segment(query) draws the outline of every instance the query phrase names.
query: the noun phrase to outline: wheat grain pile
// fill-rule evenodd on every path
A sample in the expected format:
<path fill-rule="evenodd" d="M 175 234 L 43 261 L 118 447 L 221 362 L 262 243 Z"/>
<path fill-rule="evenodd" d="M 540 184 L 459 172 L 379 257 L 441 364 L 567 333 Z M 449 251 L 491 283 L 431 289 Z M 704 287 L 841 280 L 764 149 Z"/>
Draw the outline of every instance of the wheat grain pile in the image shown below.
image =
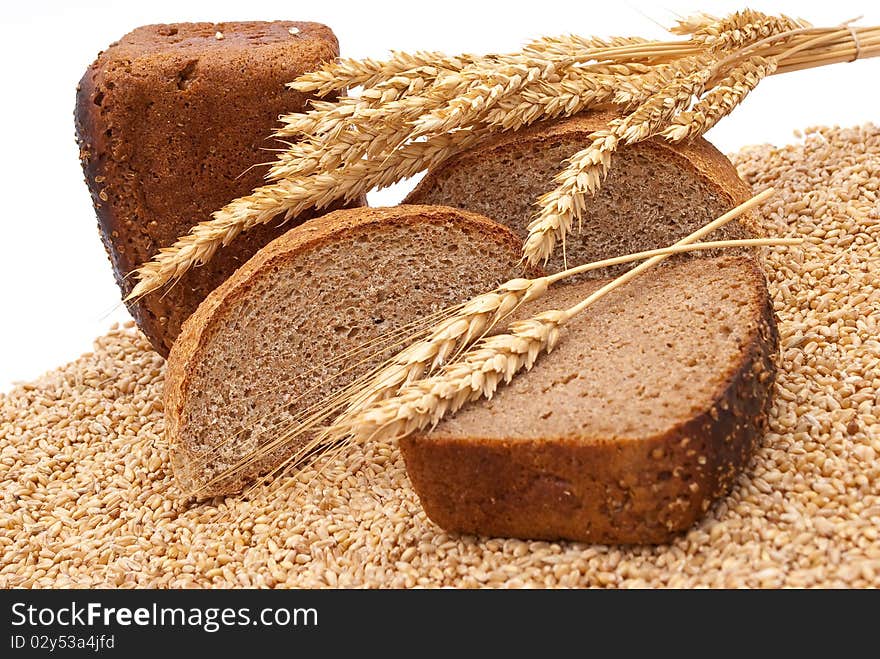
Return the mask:
<path fill-rule="evenodd" d="M 768 276 L 780 321 L 782 361 L 770 429 L 750 470 L 704 522 L 669 546 L 629 548 L 450 536 L 426 519 L 408 482 L 399 452 L 383 442 L 351 450 L 342 461 L 312 466 L 249 501 L 233 498 L 198 504 L 183 504 L 169 472 L 161 406 L 163 362 L 133 328 L 118 328 L 96 341 L 94 352 L 0 398 L 0 587 L 417 586 L 880 586 L 880 308 L 880 127 L 858 128 L 809 130 L 803 143 L 779 149 L 764 146 L 745 149 L 735 157 L 742 174 L 758 190 L 772 184 L 780 192 L 768 205 L 767 220 L 778 235 L 807 237 L 803 249 L 768 251 Z"/>

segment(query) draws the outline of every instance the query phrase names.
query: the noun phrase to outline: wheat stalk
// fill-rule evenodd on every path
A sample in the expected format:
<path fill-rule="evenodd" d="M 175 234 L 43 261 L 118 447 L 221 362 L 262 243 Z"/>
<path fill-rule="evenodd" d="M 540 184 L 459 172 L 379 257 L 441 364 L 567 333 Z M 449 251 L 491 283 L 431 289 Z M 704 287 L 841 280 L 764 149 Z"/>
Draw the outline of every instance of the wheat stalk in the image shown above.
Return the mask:
<path fill-rule="evenodd" d="M 397 76 L 366 90 L 357 98 L 344 98 L 331 108 L 321 105 L 308 112 L 282 116 L 283 127 L 275 134 L 281 138 L 302 134 L 309 136 L 300 143 L 290 144 L 268 171 L 267 178 L 271 180 L 305 176 L 317 171 L 329 171 L 355 163 L 364 157 L 373 158 L 392 152 L 399 145 L 414 142 L 424 136 L 440 136 L 469 125 L 476 115 L 483 114 L 500 101 L 521 92 L 533 91 L 533 83 L 547 78 L 556 68 L 552 62 L 536 62 L 527 68 L 513 63 L 498 63 L 481 60 L 477 69 L 468 68 L 458 73 L 437 77 L 429 86 L 422 77 L 409 78 Z"/>
<path fill-rule="evenodd" d="M 804 21 L 747 10 L 721 19 L 703 14 L 681 22 L 671 30 L 684 38 L 666 42 L 622 37 L 607 40 L 574 36 L 547 37 L 533 41 L 518 53 L 448 56 L 435 52 L 395 53 L 387 60 L 336 60 L 290 84 L 300 92 L 324 95 L 360 85 L 360 93 L 343 94 L 334 102 L 315 101 L 310 112 L 285 115 L 278 137 L 301 140 L 286 146 L 268 172 L 269 183 L 219 210 L 135 271 L 138 281 L 128 299 L 144 295 L 178 279 L 192 267 L 204 263 L 244 231 L 279 217 L 285 221 L 310 208 L 323 208 L 335 200 L 350 200 L 372 189 L 389 185 L 433 166 L 494 133 L 613 104 L 623 113 L 592 136 L 587 148 L 573 155 L 557 177 L 557 187 L 541 197 L 533 231 L 524 244 L 524 257 L 532 262 L 543 261 L 566 236 L 589 196 L 597 192 L 619 146 L 657 137 L 677 141 L 696 138 L 736 107 L 764 76 L 880 55 L 880 27 L 814 28 Z"/>
<path fill-rule="evenodd" d="M 523 89 L 522 93 L 501 99 L 486 111 L 480 124 L 498 131 L 518 130 L 537 121 L 572 115 L 587 109 L 613 101 L 618 91 L 618 84 L 620 80 L 640 77 L 648 73 L 648 69 L 642 64 L 611 64 L 587 71 L 574 67 L 566 71 L 564 76 L 538 80 L 533 84 Z"/>
<path fill-rule="evenodd" d="M 610 258 L 570 268 L 552 275 L 531 279 L 518 278 L 508 281 L 489 293 L 482 294 L 455 308 L 451 314 L 429 330 L 426 337 L 412 343 L 388 360 L 385 366 L 367 381 L 355 385 L 357 392 L 351 396 L 345 413 L 350 413 L 374 402 L 393 396 L 405 385 L 429 375 L 456 358 L 466 348 L 495 328 L 522 305 L 533 301 L 544 295 L 550 286 L 562 280 L 591 271 L 659 256 L 669 256 L 688 252 L 732 248 L 741 248 L 793 244 L 789 239 L 747 239 L 715 241 L 695 244 L 686 243 Z"/>
<path fill-rule="evenodd" d="M 283 127 L 276 132 L 276 137 L 285 138 L 301 134 L 307 137 L 302 142 L 288 145 L 266 176 L 271 180 L 306 175 L 319 170 L 327 171 L 366 157 L 378 157 L 402 144 L 472 126 L 487 128 L 515 129 L 534 121 L 536 117 L 546 118 L 577 112 L 584 108 L 608 101 L 618 92 L 614 85 L 627 79 L 629 88 L 645 87 L 656 74 L 648 67 L 636 64 L 592 65 L 588 67 L 561 64 L 550 60 L 531 58 L 527 65 L 509 57 L 492 56 L 478 60 L 461 70 L 434 77 L 397 75 L 363 91 L 358 97 L 344 97 L 335 104 L 318 103 L 311 111 L 282 116 Z"/>
<path fill-rule="evenodd" d="M 370 404 L 337 420 L 328 434 L 331 438 L 361 441 L 398 439 L 415 431 L 435 426 L 447 413 L 454 412 L 467 403 L 484 397 L 491 398 L 499 385 L 509 383 L 519 371 L 531 369 L 540 354 L 551 352 L 559 340 L 562 327 L 597 301 L 668 258 L 672 254 L 662 254 L 651 258 L 603 286 L 570 308 L 545 311 L 525 320 L 512 323 L 506 333 L 484 338 L 458 360 L 443 367 L 436 375 L 404 385 L 396 396 Z M 681 240 L 675 246 L 683 246 L 691 244 L 769 198 L 774 192 L 768 189 Z"/>

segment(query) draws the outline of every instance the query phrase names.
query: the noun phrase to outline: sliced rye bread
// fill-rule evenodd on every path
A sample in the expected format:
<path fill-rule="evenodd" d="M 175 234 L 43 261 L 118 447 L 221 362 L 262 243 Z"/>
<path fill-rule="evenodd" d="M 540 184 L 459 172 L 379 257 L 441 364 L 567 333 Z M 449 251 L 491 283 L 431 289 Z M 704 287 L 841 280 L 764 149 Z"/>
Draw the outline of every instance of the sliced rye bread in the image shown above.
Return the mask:
<path fill-rule="evenodd" d="M 762 272 L 753 259 L 739 255 L 670 263 L 606 296 L 567 326 L 556 349 L 498 391 L 493 400 L 473 402 L 429 432 L 404 438 L 400 444 L 411 480 L 429 517 L 446 530 L 473 534 L 554 540 L 565 539 L 597 543 L 661 543 L 693 525 L 716 499 L 728 491 L 763 433 L 773 388 L 778 340 L 774 314 Z M 545 297 L 518 311 L 518 317 L 574 304 L 602 284 L 593 279 L 551 289 Z"/>
<path fill-rule="evenodd" d="M 508 228 L 469 212 L 435 206 L 401 206 L 387 209 L 357 209 L 337 211 L 294 228 L 267 245 L 208 296 L 186 323 L 168 358 L 165 392 L 166 433 L 171 446 L 173 470 L 183 491 L 194 492 L 261 445 L 276 437 L 292 415 L 306 411 L 378 364 L 380 357 L 332 361 L 354 348 L 482 292 L 520 274 L 519 259 L 520 240 Z M 279 464 L 303 444 L 273 452 L 237 475 L 199 491 L 199 496 L 230 493 Z"/>
<path fill-rule="evenodd" d="M 751 196 L 751 192 L 727 158 L 702 138 L 676 145 L 659 138 L 620 148 L 613 157 L 610 171 L 597 195 L 588 200 L 580 232 L 576 225 L 566 239 L 566 252 L 569 266 L 604 258 L 663 246 L 679 240 Z M 527 227 L 536 214 L 536 199 L 556 186 L 552 178 L 563 169 L 565 160 L 588 145 L 590 132 L 604 128 L 615 114 L 606 110 L 540 123 L 523 130 L 503 135 L 451 158 L 427 174 L 403 203 L 444 205 L 479 212 L 511 227 L 524 239 L 528 233 Z M 758 216 L 748 213 L 712 236 L 717 239 L 762 236 Z M 562 248 L 558 243 L 546 267 L 552 273 L 564 267 Z M 591 274 L 595 277 L 626 271 L 628 265 Z"/>
<path fill-rule="evenodd" d="M 77 87 L 74 119 L 82 166 L 98 220 L 100 233 L 123 297 L 127 296 L 138 281 L 131 272 L 189 231 L 195 224 L 210 219 L 213 212 L 264 183 L 265 167 L 257 165 L 271 159 L 267 151 L 280 144 L 269 136 L 278 128 L 278 114 L 305 111 L 311 98 L 287 87 L 288 82 L 340 55 L 337 39 L 329 27 L 309 21 L 154 24 L 137 28 L 106 48 L 88 68 Z M 157 352 L 166 357 L 184 322 L 204 298 L 261 247 L 301 222 L 344 205 L 337 202 L 327 210 L 308 210 L 282 225 L 281 218 L 243 233 L 204 264 L 183 274 L 173 285 L 125 304 Z M 365 205 L 361 197 L 349 205 Z"/>

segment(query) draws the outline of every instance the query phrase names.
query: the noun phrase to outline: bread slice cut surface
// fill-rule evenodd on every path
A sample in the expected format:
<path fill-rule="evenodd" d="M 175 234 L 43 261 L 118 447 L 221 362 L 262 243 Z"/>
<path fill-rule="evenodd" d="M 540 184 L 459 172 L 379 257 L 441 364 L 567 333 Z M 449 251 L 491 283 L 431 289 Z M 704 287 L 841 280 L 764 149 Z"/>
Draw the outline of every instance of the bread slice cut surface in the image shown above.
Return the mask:
<path fill-rule="evenodd" d="M 763 433 L 774 377 L 778 336 L 763 275 L 751 257 L 729 256 L 685 261 L 660 267 L 606 296 L 567 325 L 557 348 L 496 393 L 492 400 L 473 402 L 430 432 L 403 438 L 401 446 L 411 480 L 429 517 L 446 530 L 483 535 L 603 543 L 662 543 L 690 526 L 733 484 Z M 523 317 L 544 309 L 569 307 L 602 284 L 595 280 L 560 286 L 518 313 Z"/>
<path fill-rule="evenodd" d="M 403 206 L 386 209 L 357 209 L 338 211 L 296 227 L 261 250 L 203 302 L 185 326 L 169 357 L 165 396 L 166 429 L 172 448 L 172 465 L 182 490 L 203 496 L 234 492 L 296 451 L 303 443 L 287 443 L 229 477 L 213 483 L 214 478 L 278 437 L 326 403 L 332 396 L 392 354 L 380 344 L 405 326 L 486 291 L 519 274 L 519 240 L 510 230 L 483 217 L 459 210 L 433 206 Z"/>
<path fill-rule="evenodd" d="M 651 249 L 677 241 L 752 196 L 726 157 L 701 137 L 686 144 L 673 145 L 659 138 L 620 148 L 613 156 L 611 167 L 597 195 L 588 198 L 580 230 L 576 225 L 566 238 L 564 250 L 569 267 L 611 256 Z M 606 126 L 616 115 L 609 112 L 594 112 L 563 119 L 538 123 L 526 129 L 504 135 L 459 154 L 430 171 L 407 197 L 405 203 L 440 204 L 476 211 L 511 227 L 524 239 L 528 234 L 528 225 L 537 214 L 537 199 L 557 186 L 553 179 L 565 167 L 567 159 L 590 144 L 589 134 Z M 719 231 L 715 237 L 744 238 L 762 234 L 757 216 L 748 214 Z M 548 272 L 564 269 L 563 246 L 558 243 L 547 265 Z M 627 266 L 604 271 L 606 276 L 624 271 Z M 581 277 L 601 275 L 590 273 Z"/>

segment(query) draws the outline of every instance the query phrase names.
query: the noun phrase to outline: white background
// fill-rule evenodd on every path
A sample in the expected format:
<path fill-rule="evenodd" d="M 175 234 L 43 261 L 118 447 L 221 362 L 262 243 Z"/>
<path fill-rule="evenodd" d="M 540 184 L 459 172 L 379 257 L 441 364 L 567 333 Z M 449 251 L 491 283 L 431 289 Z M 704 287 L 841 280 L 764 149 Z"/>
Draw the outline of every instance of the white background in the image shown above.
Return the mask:
<path fill-rule="evenodd" d="M 409 2 L 320 0 L 289 2 L 253 0 L 214 0 L 198 2 L 151 0 L 144 2 L 3 2 L 1 51 L 3 100 L 0 104 L 2 212 L 0 240 L 0 391 L 6 391 L 14 381 L 28 380 L 91 349 L 92 340 L 115 321 L 128 319 L 98 235 L 96 221 L 79 165 L 72 118 L 75 85 L 98 51 L 137 25 L 160 22 L 280 19 L 319 21 L 330 26 L 338 36 L 344 56 L 381 58 L 390 49 L 433 49 L 451 52 L 515 51 L 528 39 L 547 34 L 625 35 L 666 38 L 662 26 L 698 10 L 720 15 L 742 8 L 748 2 L 670 1 L 662 2 L 599 2 L 548 0 L 481 2 L 474 0 L 413 0 Z M 711 132 L 708 138 L 726 153 L 746 144 L 791 142 L 794 129 L 817 124 L 848 125 L 880 120 L 877 87 L 880 71 L 880 58 L 775 77 L 764 81 L 744 105 Z M 833 25 L 863 14 L 862 24 L 880 24 L 880 10 L 876 2 L 799 2 L 749 2 L 751 8 L 803 17 L 817 25 Z M 394 204 L 404 194 L 406 185 L 369 197 L 373 205 Z"/>

